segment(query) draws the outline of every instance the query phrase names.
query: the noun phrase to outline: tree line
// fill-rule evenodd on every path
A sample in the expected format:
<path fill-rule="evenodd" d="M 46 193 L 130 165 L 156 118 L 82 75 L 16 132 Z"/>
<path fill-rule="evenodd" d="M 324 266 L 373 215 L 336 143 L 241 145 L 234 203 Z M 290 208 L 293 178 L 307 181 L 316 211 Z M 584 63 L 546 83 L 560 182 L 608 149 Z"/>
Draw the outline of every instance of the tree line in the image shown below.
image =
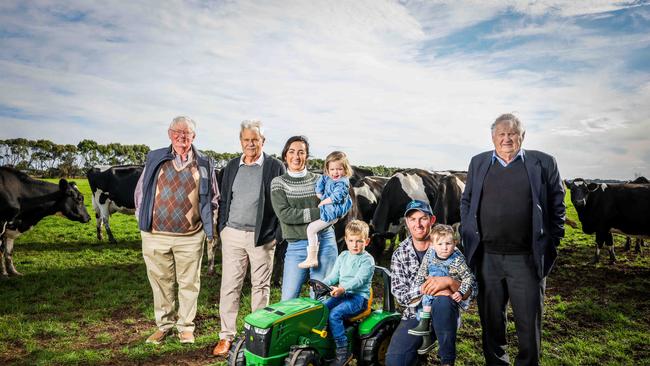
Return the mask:
<path fill-rule="evenodd" d="M 43 139 L 37 140 L 30 140 L 23 138 L 0 140 L 0 166 L 12 166 L 31 175 L 46 178 L 71 177 L 80 177 L 85 176 L 85 172 L 95 166 L 112 165 L 143 164 L 150 149 L 147 145 L 140 144 L 128 145 L 117 143 L 100 144 L 90 139 L 84 139 L 76 145 L 70 144 L 57 144 L 51 141 Z M 229 153 L 220 153 L 210 150 L 201 150 L 213 159 L 216 167 L 221 168 L 225 166 L 229 160 L 240 156 L 241 152 Z M 370 169 L 375 175 L 388 176 L 392 175 L 397 169 L 381 165 L 373 167 L 363 166 L 363 168 Z M 314 170 L 323 169 L 324 159 L 310 158 L 308 168 Z"/>

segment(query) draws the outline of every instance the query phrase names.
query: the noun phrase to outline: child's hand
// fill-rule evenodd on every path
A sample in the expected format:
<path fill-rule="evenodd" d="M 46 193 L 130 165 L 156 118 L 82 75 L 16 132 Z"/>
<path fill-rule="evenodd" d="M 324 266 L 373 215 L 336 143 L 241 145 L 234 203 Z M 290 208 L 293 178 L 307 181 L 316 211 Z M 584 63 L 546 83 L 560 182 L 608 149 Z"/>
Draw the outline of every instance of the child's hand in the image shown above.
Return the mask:
<path fill-rule="evenodd" d="M 457 291 L 451 295 L 451 297 L 454 301 L 458 302 L 462 301 L 463 296 L 462 295 L 461 293 Z"/>
<path fill-rule="evenodd" d="M 330 294 L 333 297 L 338 297 L 344 294 L 345 293 L 345 289 L 341 287 L 334 286 L 333 289 Z"/>
<path fill-rule="evenodd" d="M 332 200 L 331 198 L 327 198 L 323 200 L 319 203 L 318 207 L 320 207 L 327 204 L 332 204 Z"/>

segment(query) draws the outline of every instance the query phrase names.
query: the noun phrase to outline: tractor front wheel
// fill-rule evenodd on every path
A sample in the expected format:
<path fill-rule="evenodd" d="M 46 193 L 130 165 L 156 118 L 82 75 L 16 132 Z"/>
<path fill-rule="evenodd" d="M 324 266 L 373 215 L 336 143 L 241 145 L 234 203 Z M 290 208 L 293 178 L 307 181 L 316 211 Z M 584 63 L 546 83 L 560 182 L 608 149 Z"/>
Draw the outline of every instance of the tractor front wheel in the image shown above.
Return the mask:
<path fill-rule="evenodd" d="M 320 358 L 319 354 L 315 350 L 302 348 L 293 349 L 285 359 L 285 366 L 321 366 Z"/>
<path fill-rule="evenodd" d="M 360 358 L 358 361 L 358 365 L 371 366 L 385 365 L 386 355 L 396 324 L 392 322 L 388 322 L 383 325 L 373 336 L 362 340 L 360 346 Z"/>
<path fill-rule="evenodd" d="M 233 343 L 229 352 L 228 357 L 228 366 L 245 366 L 246 363 L 244 353 L 245 339 L 242 337 L 238 337 Z"/>

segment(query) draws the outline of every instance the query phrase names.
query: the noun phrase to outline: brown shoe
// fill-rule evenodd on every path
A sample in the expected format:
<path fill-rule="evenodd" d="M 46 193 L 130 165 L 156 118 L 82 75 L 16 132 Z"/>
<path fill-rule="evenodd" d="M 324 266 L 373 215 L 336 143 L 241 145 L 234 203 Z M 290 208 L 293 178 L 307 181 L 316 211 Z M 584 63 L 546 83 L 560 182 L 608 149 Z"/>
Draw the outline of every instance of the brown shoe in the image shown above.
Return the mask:
<path fill-rule="evenodd" d="M 221 339 L 215 347 L 212 352 L 213 355 L 216 356 L 224 357 L 228 356 L 228 353 L 231 347 L 232 341 L 233 340 L 227 339 Z"/>
<path fill-rule="evenodd" d="M 194 343 L 195 339 L 195 338 L 192 331 L 181 331 L 178 336 L 180 341 L 180 343 Z"/>
<path fill-rule="evenodd" d="M 164 331 L 159 329 L 158 329 L 146 339 L 146 343 L 158 345 L 168 334 L 169 330 Z"/>

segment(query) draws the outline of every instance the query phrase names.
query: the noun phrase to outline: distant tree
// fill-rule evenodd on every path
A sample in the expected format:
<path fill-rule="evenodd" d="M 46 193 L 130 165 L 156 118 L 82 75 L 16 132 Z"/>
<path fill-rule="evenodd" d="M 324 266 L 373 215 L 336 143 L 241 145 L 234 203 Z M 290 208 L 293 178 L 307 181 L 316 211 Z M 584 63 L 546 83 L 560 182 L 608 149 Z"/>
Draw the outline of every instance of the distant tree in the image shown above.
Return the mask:
<path fill-rule="evenodd" d="M 84 170 L 87 170 L 95 166 L 100 164 L 101 158 L 97 142 L 87 139 L 85 139 L 77 144 L 77 150 L 81 158 Z"/>
<path fill-rule="evenodd" d="M 310 158 L 308 161 L 308 169 L 313 171 L 314 170 L 322 170 L 324 166 L 324 161 L 323 159 L 315 158 Z"/>
<path fill-rule="evenodd" d="M 2 150 L 2 165 L 16 166 L 20 163 L 29 159 L 30 155 L 30 145 L 28 140 L 23 138 L 17 138 L 15 139 L 9 139 L 3 141 Z M 29 166 L 29 162 L 27 161 L 27 165 Z"/>
<path fill-rule="evenodd" d="M 146 159 L 146 156 L 150 149 L 147 145 L 141 144 L 137 145 L 129 145 L 130 149 L 129 150 L 129 164 L 136 164 L 143 165 Z"/>
<path fill-rule="evenodd" d="M 226 166 L 229 161 L 233 159 L 241 156 L 241 153 L 218 153 L 212 150 L 202 150 L 202 152 L 213 159 L 216 168 L 220 169 Z"/>

